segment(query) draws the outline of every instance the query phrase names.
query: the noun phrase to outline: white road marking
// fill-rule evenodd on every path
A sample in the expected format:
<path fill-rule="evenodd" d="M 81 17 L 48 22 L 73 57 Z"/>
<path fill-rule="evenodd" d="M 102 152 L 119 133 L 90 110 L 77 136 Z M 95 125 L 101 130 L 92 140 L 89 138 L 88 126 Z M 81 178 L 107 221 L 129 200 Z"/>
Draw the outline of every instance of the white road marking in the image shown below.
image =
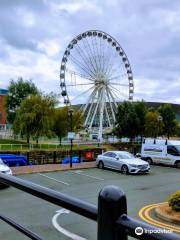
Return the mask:
<path fill-rule="evenodd" d="M 40 174 L 39 172 L 39 175 L 45 177 L 49 179 L 57 182 L 65 185 L 69 186 L 70 184 L 56 179 L 48 176 L 44 174 Z"/>
<path fill-rule="evenodd" d="M 83 171 L 79 170 L 75 171 L 70 173 L 81 175 L 84 176 L 95 179 L 99 180 L 104 181 L 104 179 L 93 176 L 92 175 L 84 174 Z"/>
<path fill-rule="evenodd" d="M 70 212 L 70 211 L 65 209 L 61 209 L 55 212 L 57 213 L 53 216 L 52 221 L 53 226 L 60 232 L 66 236 L 74 240 L 87 240 L 87 239 L 73 233 L 65 229 L 58 224 L 57 220 L 60 215 L 65 214 L 69 214 Z"/>

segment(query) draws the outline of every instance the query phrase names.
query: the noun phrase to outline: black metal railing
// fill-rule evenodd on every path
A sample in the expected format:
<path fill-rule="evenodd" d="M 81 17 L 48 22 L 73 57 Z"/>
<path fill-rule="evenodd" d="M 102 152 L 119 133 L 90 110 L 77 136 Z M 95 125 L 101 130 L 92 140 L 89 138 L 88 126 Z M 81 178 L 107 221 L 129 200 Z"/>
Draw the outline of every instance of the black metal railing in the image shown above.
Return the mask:
<path fill-rule="evenodd" d="M 97 237 L 98 240 L 127 240 L 128 236 L 131 236 L 137 239 L 148 240 L 180 240 L 180 235 L 173 233 L 159 233 L 159 228 L 150 225 L 127 216 L 127 212 L 126 197 L 124 193 L 118 188 L 114 186 L 108 186 L 102 189 L 99 194 L 98 201 L 98 208 L 94 205 L 78 199 L 41 186 L 33 183 L 29 181 L 23 180 L 13 176 L 10 176 L 0 173 L 0 182 L 12 186 L 37 197 L 59 206 L 63 207 L 92 220 L 97 221 L 98 230 Z M 13 227 L 30 238 L 34 240 L 43 240 L 38 235 L 7 217 L 0 214 L 0 219 L 11 225 Z M 141 235 L 137 235 L 134 230 L 138 227 L 142 229 Z M 156 233 L 158 230 L 158 234 Z"/>

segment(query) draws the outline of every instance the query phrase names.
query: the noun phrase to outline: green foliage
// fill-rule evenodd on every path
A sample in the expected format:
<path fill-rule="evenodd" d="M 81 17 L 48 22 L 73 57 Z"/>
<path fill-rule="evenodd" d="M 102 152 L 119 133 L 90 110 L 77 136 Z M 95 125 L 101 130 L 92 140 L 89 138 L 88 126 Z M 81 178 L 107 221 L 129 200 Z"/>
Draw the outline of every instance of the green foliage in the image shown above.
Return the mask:
<path fill-rule="evenodd" d="M 68 108 L 66 107 L 62 108 L 59 108 L 55 109 L 54 118 L 53 131 L 59 139 L 60 144 L 63 137 L 65 137 L 70 129 L 70 121 L 68 113 Z M 77 132 L 82 126 L 83 121 L 82 116 L 82 115 L 79 111 L 75 110 L 73 112 L 72 121 L 72 125 L 73 131 Z"/>
<path fill-rule="evenodd" d="M 178 137 L 180 137 L 180 123 L 176 123 L 176 128 L 175 135 Z"/>
<path fill-rule="evenodd" d="M 154 108 L 147 109 L 147 106 L 145 102 L 141 101 L 142 102 L 129 103 L 131 102 L 124 102 L 119 105 L 116 117 L 116 127 L 113 132 L 119 137 L 128 137 L 132 140 L 135 136 L 148 137 L 153 137 L 154 138 L 158 136 L 165 135 L 169 137 L 172 135 L 180 136 L 180 127 L 175 119 L 175 113 L 172 108 L 170 104 L 165 104 L 159 107 L 158 111 Z"/>
<path fill-rule="evenodd" d="M 65 107 L 63 108 L 61 108 L 55 109 L 54 116 L 53 128 L 52 129 L 53 131 L 59 139 L 60 145 L 61 143 L 62 138 L 66 136 L 68 131 L 68 123 L 67 118 L 68 120 L 68 115 L 67 108 Z"/>
<path fill-rule="evenodd" d="M 158 112 L 154 111 L 150 111 L 146 113 L 145 120 L 145 136 L 147 137 L 151 137 L 155 138 L 159 135 L 160 135 L 162 131 L 163 125 L 162 121 L 159 120 L 160 115 L 159 114 Z"/>
<path fill-rule="evenodd" d="M 173 110 L 171 105 L 169 104 L 165 104 L 161 106 L 160 106 L 158 110 L 163 119 L 163 134 L 167 136 L 168 138 L 174 134 L 176 130 L 176 116 L 174 111 Z"/>
<path fill-rule="evenodd" d="M 25 135 L 27 139 L 27 143 L 29 143 L 29 140 L 32 135 L 37 141 L 39 137 L 44 135 L 49 136 L 52 134 L 51 129 L 52 129 L 53 121 L 54 109 L 56 102 L 54 97 L 50 95 L 46 95 L 40 94 L 38 95 L 32 95 L 22 101 L 20 106 L 17 110 L 16 113 L 16 117 L 13 126 L 14 132 L 17 134 Z"/>
<path fill-rule="evenodd" d="M 176 191 L 175 193 L 171 194 L 168 200 L 168 203 L 171 208 L 176 211 L 180 211 L 180 190 Z"/>
<path fill-rule="evenodd" d="M 147 108 L 144 101 L 139 102 L 139 101 L 135 103 L 134 102 L 135 111 L 139 120 L 138 128 L 137 131 L 138 135 L 143 136 L 144 136 L 145 128 L 145 117 L 147 113 Z"/>
<path fill-rule="evenodd" d="M 0 144 L 24 144 L 24 142 L 23 141 L 8 139 L 0 139 Z"/>
<path fill-rule="evenodd" d="M 32 81 L 24 80 L 22 78 L 18 78 L 18 80 L 17 81 L 11 80 L 10 84 L 8 88 L 8 95 L 6 99 L 6 106 L 7 118 L 8 122 L 13 123 L 13 122 L 15 118 L 16 111 L 20 105 L 22 100 L 26 98 L 28 96 L 33 94 L 34 95 L 38 93 L 38 90 Z"/>
<path fill-rule="evenodd" d="M 128 137 L 132 140 L 137 134 L 138 136 L 138 131 L 140 123 L 140 121 L 136 112 L 136 109 L 134 104 L 126 101 L 124 102 L 118 106 L 118 109 L 116 117 L 116 123 L 115 134 L 119 137 Z"/>

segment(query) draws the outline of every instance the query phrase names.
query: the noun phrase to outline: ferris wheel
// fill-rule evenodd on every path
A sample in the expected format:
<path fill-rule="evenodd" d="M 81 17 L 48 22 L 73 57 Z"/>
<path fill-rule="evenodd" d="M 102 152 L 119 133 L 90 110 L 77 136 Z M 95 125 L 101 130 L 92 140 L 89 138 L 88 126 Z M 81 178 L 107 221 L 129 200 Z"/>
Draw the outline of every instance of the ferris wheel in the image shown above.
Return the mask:
<path fill-rule="evenodd" d="M 64 99 L 64 104 L 69 105 L 78 105 L 82 112 L 84 117 L 84 129 L 89 132 L 98 134 L 98 138 L 101 142 L 103 133 L 111 131 L 114 126 L 116 119 L 116 114 L 118 103 L 127 100 L 133 100 L 134 87 L 132 70 L 127 56 L 121 46 L 113 37 L 106 33 L 98 30 L 89 30 L 75 37 L 69 44 L 66 49 L 62 58 L 60 69 L 60 80 L 61 94 Z"/>

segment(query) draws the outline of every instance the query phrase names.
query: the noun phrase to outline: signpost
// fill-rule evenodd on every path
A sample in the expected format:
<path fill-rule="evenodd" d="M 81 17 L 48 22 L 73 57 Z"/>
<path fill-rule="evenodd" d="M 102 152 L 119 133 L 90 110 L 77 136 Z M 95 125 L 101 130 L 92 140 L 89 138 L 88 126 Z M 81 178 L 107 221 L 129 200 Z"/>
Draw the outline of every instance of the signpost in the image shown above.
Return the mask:
<path fill-rule="evenodd" d="M 72 121 L 73 113 L 73 109 L 69 109 L 68 112 L 68 114 L 70 118 L 70 128 L 71 132 L 68 132 L 68 139 L 69 139 L 71 143 L 70 156 L 70 168 L 72 168 L 72 154 L 73 140 L 75 137 L 75 133 L 71 130 L 73 130 L 73 128 L 72 124 L 73 126 Z"/>

